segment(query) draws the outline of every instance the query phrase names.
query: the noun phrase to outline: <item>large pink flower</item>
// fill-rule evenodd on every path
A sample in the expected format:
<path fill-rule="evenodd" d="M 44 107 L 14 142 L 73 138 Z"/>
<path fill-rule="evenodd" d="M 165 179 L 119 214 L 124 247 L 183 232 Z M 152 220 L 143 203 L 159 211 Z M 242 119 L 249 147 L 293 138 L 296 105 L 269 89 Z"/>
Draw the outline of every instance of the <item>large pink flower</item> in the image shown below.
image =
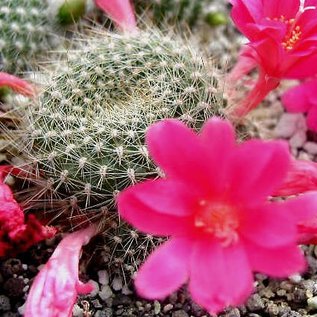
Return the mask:
<path fill-rule="evenodd" d="M 88 243 L 91 238 L 96 234 L 96 225 L 91 226 L 68 235 L 60 243 L 57 247 L 49 260 L 36 277 L 32 285 L 26 304 L 25 317 L 68 317 L 72 316 L 72 310 L 77 298 L 77 294 L 86 294 L 91 292 L 95 288 L 90 283 L 84 284 L 78 279 L 79 262 L 82 246 Z"/>
<path fill-rule="evenodd" d="M 5 86 L 10 88 L 16 92 L 30 97 L 35 95 L 35 90 L 33 86 L 25 81 L 15 76 L 2 72 L 0 72 L 0 87 L 1 87 Z"/>
<path fill-rule="evenodd" d="M 250 64 L 249 59 L 254 59 L 254 66 L 258 66 L 259 72 L 259 77 L 257 82 L 247 98 L 238 104 L 234 109 L 234 114 L 239 116 L 244 115 L 253 108 L 273 89 L 278 85 L 280 80 L 284 78 L 301 79 L 314 75 L 317 71 L 317 0 L 282 0 L 278 1 L 274 0 L 229 0 L 233 4 L 232 13 L 232 18 L 238 28 L 249 40 L 248 49 L 244 49 L 237 64 L 233 71 L 235 79 L 239 73 L 242 77 L 245 73 L 245 63 Z"/>
<path fill-rule="evenodd" d="M 252 140 L 236 145 L 234 132 L 230 123 L 214 117 L 204 125 L 200 134 L 196 134 L 182 123 L 175 120 L 165 120 L 151 126 L 147 133 L 147 143 L 151 156 L 166 175 L 164 179 L 149 180 L 134 186 L 122 192 L 118 198 L 118 209 L 123 218 L 140 230 L 151 234 L 171 237 L 168 241 L 157 249 L 147 260 L 138 273 L 136 280 L 136 287 L 140 295 L 152 299 L 162 299 L 188 281 L 193 299 L 211 312 L 217 313 L 229 305 L 238 305 L 244 302 L 253 289 L 252 271 L 262 272 L 275 277 L 282 277 L 305 269 L 304 257 L 296 245 L 297 233 L 296 224 L 311 218 L 316 213 L 317 193 L 305 194 L 298 198 L 278 202 L 269 200 L 271 194 L 281 186 L 290 166 L 290 156 L 286 144 L 281 141 L 266 142 L 258 140 Z"/>
<path fill-rule="evenodd" d="M 137 28 L 136 21 L 133 8 L 131 4 L 130 0 L 95 0 L 96 5 L 109 15 L 109 16 L 121 29 L 126 30 L 130 32 L 134 32 Z"/>
<path fill-rule="evenodd" d="M 300 112 L 307 113 L 307 124 L 308 128 L 314 131 L 317 131 L 317 93 L 316 95 L 317 87 L 317 78 L 303 83 L 288 90 L 287 92 L 283 94 L 282 99 L 283 104 L 288 111 L 293 113 Z"/>

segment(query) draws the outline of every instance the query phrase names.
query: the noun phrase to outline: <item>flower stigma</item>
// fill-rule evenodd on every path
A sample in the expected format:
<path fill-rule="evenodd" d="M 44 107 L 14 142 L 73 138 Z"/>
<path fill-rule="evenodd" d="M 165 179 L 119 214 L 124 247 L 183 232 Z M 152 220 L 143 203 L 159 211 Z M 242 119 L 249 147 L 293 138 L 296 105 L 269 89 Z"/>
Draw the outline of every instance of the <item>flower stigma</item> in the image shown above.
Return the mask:
<path fill-rule="evenodd" d="M 195 216 L 195 227 L 200 230 L 204 233 L 211 234 L 220 241 L 223 247 L 227 247 L 230 246 L 238 241 L 238 235 L 237 230 L 239 223 L 236 212 L 235 212 L 234 208 L 225 204 L 217 203 L 217 204 L 208 202 L 207 200 L 201 200 L 199 203 L 199 210 Z"/>

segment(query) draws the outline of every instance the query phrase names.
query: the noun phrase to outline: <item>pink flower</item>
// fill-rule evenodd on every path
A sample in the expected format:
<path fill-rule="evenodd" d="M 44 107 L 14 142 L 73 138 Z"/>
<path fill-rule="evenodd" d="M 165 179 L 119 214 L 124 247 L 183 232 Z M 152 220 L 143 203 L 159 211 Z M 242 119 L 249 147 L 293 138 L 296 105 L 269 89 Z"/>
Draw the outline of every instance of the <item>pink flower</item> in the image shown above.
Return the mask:
<path fill-rule="evenodd" d="M 4 179 L 9 170 L 8 166 L 1 166 L 0 169 L 0 257 L 26 251 L 31 246 L 45 239 L 53 237 L 56 233 L 56 229 L 48 226 L 44 226 L 36 219 L 34 215 L 29 215 L 25 220 L 24 212 L 14 198 L 11 189 L 4 183 Z"/>
<path fill-rule="evenodd" d="M 18 77 L 2 72 L 0 72 L 0 87 L 5 86 L 9 87 L 10 88 L 16 92 L 31 97 L 35 95 L 35 90 L 32 86 L 32 85 L 23 80 L 18 78 Z"/>
<path fill-rule="evenodd" d="M 134 32 L 137 28 L 136 21 L 133 8 L 131 4 L 130 0 L 95 0 L 96 5 L 109 15 L 110 17 L 121 29 Z"/>
<path fill-rule="evenodd" d="M 308 128 L 312 130 L 317 132 L 317 97 L 316 93 L 317 87 L 317 77 L 316 79 L 310 80 L 290 89 L 285 93 L 283 94 L 282 98 L 282 102 L 285 107 L 287 111 L 295 113 L 300 112 L 307 113 L 307 124 Z"/>
<path fill-rule="evenodd" d="M 32 285 L 26 304 L 25 317 L 68 317 L 72 316 L 72 310 L 77 298 L 77 294 L 86 294 L 91 292 L 95 288 L 90 283 L 84 284 L 79 280 L 78 275 L 79 268 L 78 268 L 81 250 L 83 245 L 87 244 L 92 237 L 96 234 L 96 226 L 92 225 L 89 227 L 70 234 L 63 239 L 59 244 L 49 260 L 36 277 Z"/>
<path fill-rule="evenodd" d="M 231 16 L 239 30 L 249 39 L 248 48 L 244 50 L 238 62 L 233 71 L 235 78 L 245 76 L 245 64 L 248 59 L 253 59 L 259 70 L 259 74 L 258 81 L 245 99 L 235 106 L 232 112 L 234 115 L 243 116 L 255 107 L 272 89 L 276 88 L 280 80 L 284 78 L 301 79 L 313 76 L 317 71 L 317 9 L 316 11 L 317 0 L 282 0 L 278 1 L 274 0 L 229 0 L 233 5 Z M 236 75 L 240 72 L 240 76 Z"/>
<path fill-rule="evenodd" d="M 214 117 L 206 123 L 198 135 L 177 120 L 164 120 L 151 126 L 147 133 L 147 143 L 149 151 L 156 164 L 165 172 L 166 177 L 162 179 L 149 180 L 131 187 L 119 194 L 118 201 L 118 209 L 121 216 L 141 231 L 160 236 L 170 236 L 169 240 L 155 251 L 147 260 L 138 273 L 135 284 L 140 295 L 150 299 L 161 299 L 176 290 L 183 284 L 188 282 L 193 299 L 211 312 L 217 313 L 229 305 L 238 305 L 243 303 L 253 290 L 253 282 L 252 271 L 262 272 L 275 277 L 283 277 L 305 269 L 304 257 L 296 245 L 297 234 L 296 223 L 312 218 L 316 213 L 317 193 L 309 194 L 285 201 L 270 201 L 270 197 L 281 185 L 288 172 L 290 157 L 286 144 L 281 141 L 268 142 L 257 140 L 252 140 L 236 145 L 233 129 L 229 122 Z"/>
<path fill-rule="evenodd" d="M 280 187 L 275 191 L 274 196 L 287 196 L 296 195 L 310 191 L 313 191 L 317 190 L 317 163 L 311 161 L 301 160 L 292 160 L 290 168 L 286 177 Z"/>

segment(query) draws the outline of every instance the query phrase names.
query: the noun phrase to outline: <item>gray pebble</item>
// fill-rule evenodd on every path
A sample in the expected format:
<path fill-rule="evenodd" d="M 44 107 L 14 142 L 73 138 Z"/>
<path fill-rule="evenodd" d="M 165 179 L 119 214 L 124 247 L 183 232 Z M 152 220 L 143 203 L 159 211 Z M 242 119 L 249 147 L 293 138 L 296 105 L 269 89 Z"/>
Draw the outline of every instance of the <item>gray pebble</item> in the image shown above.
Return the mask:
<path fill-rule="evenodd" d="M 0 295 L 0 311 L 7 311 L 11 309 L 10 299 L 6 296 L 4 295 Z"/>
<path fill-rule="evenodd" d="M 109 284 L 109 275 L 107 271 L 105 270 L 101 270 L 97 272 L 98 276 L 98 280 L 101 285 L 105 285 Z"/>
<path fill-rule="evenodd" d="M 173 305 L 172 304 L 168 304 L 164 306 L 163 311 L 165 313 L 173 309 Z"/>
<path fill-rule="evenodd" d="M 178 310 L 172 313 L 172 317 L 189 317 L 188 313 L 186 311 L 182 310 Z"/>
<path fill-rule="evenodd" d="M 264 304 L 262 298 L 257 294 L 253 294 L 248 300 L 246 305 L 249 311 L 254 312 L 254 311 L 258 311 L 264 308 Z"/>
<path fill-rule="evenodd" d="M 123 282 L 121 278 L 120 277 L 116 277 L 113 279 L 112 286 L 113 290 L 118 291 L 120 291 L 121 290 L 123 286 Z"/>
<path fill-rule="evenodd" d="M 83 317 L 83 313 L 84 313 L 82 308 L 79 305 L 75 304 L 73 308 L 72 314 L 73 312 L 73 317 Z"/>
<path fill-rule="evenodd" d="M 113 296 L 113 293 L 109 285 L 106 285 L 102 286 L 101 290 L 98 294 L 101 299 L 104 300 L 105 300 Z"/>
<path fill-rule="evenodd" d="M 310 309 L 317 309 L 317 296 L 310 298 L 307 299 L 307 304 Z"/>
<path fill-rule="evenodd" d="M 154 302 L 154 314 L 157 315 L 161 312 L 161 305 L 156 299 Z"/>
<path fill-rule="evenodd" d="M 111 317 L 113 316 L 113 312 L 112 309 L 108 308 L 104 308 L 106 309 L 96 311 L 95 315 L 93 316 L 98 317 Z"/>

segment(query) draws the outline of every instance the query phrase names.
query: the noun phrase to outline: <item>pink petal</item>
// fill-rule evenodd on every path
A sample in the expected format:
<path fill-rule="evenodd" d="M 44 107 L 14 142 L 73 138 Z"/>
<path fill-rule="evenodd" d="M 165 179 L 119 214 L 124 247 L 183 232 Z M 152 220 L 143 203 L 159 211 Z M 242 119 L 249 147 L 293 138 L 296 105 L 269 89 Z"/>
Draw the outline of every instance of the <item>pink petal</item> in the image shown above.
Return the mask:
<path fill-rule="evenodd" d="M 300 0 L 277 1 L 275 0 L 265 0 L 264 2 L 263 0 L 264 12 L 264 17 L 277 18 L 283 16 L 287 19 L 295 18 L 296 15 L 299 9 Z"/>
<path fill-rule="evenodd" d="M 26 96 L 30 96 L 31 97 L 35 96 L 35 90 L 32 86 L 32 85 L 21 79 L 15 76 L 2 72 L 0 72 L 0 87 L 2 86 L 6 86 L 10 88 L 16 92 Z"/>
<path fill-rule="evenodd" d="M 282 203 L 274 203 L 270 203 L 265 206 L 257 207 L 253 210 L 242 210 L 239 229 L 239 235 L 244 237 L 262 247 L 279 247 L 287 244 L 296 243 L 297 235 L 297 230 L 296 226 L 297 222 L 292 215 L 293 209 L 287 209 L 288 205 L 284 207 Z"/>
<path fill-rule="evenodd" d="M 307 93 L 307 89 L 311 89 L 311 88 L 316 89 L 317 87 L 317 82 L 315 88 L 311 87 L 311 84 L 308 86 L 304 84 L 294 87 L 290 89 L 285 93 L 282 96 L 282 102 L 287 111 L 292 112 L 307 112 L 311 105 L 309 102 Z"/>
<path fill-rule="evenodd" d="M 199 190 L 204 190 L 204 184 L 208 183 L 209 176 L 208 178 L 209 163 L 201 159 L 207 155 L 206 150 L 201 143 L 197 135 L 183 123 L 177 120 L 167 119 L 154 124 L 148 129 L 146 136 L 146 140 L 150 154 L 153 159 L 159 167 L 161 167 L 168 177 L 175 178 L 196 185 Z M 209 151 L 217 151 L 217 149 L 211 149 L 210 147 Z"/>
<path fill-rule="evenodd" d="M 141 296 L 150 299 L 162 299 L 178 289 L 183 284 L 187 281 L 189 274 L 189 266 L 191 250 L 192 247 L 191 242 L 185 239 L 173 238 L 162 245 L 147 258 L 146 262 L 141 267 L 136 278 L 135 285 L 138 292 Z"/>
<path fill-rule="evenodd" d="M 291 165 L 286 178 L 284 180 L 281 186 L 275 191 L 274 196 L 286 196 L 295 195 L 312 190 L 317 190 L 317 163 L 311 161 L 301 160 L 292 160 Z"/>
<path fill-rule="evenodd" d="M 191 195 L 185 190 L 183 186 L 176 182 L 163 180 L 150 181 L 150 180 L 131 187 L 120 193 L 117 200 L 118 204 L 118 211 L 123 218 L 141 231 L 157 235 L 183 234 L 189 231 L 191 227 L 191 217 L 184 217 L 191 213 L 193 204 L 191 199 Z"/>
<path fill-rule="evenodd" d="M 78 267 L 81 250 L 83 245 L 87 244 L 92 237 L 96 234 L 96 225 L 91 225 L 90 227 L 70 234 L 60 242 L 48 262 L 41 270 L 33 282 L 26 304 L 25 317 L 71 317 L 73 307 L 76 301 L 78 290 L 92 291 L 93 287 L 87 285 L 84 289 L 78 278 Z"/>
<path fill-rule="evenodd" d="M 308 221 L 313 218 L 317 218 L 317 208 L 316 210 L 317 202 L 317 191 L 312 191 L 314 192 L 305 193 L 297 197 L 286 200 L 282 205 L 285 210 L 285 214 L 290 218 L 294 219 L 295 223 L 303 222 L 304 221 Z"/>
<path fill-rule="evenodd" d="M 304 271 L 306 267 L 305 259 L 300 249 L 296 245 L 292 245 L 276 248 L 265 248 L 250 242 L 245 243 L 245 244 L 250 263 L 254 271 L 260 272 L 275 277 L 286 277 L 290 275 Z"/>
<path fill-rule="evenodd" d="M 111 19 L 123 29 L 128 31 L 133 32 L 137 29 L 136 20 L 133 8 L 131 4 L 130 0 L 95 0 L 96 5 L 100 8 L 111 17 Z"/>
<path fill-rule="evenodd" d="M 302 56 L 301 58 L 297 58 L 294 62 L 284 74 L 283 78 L 292 79 L 303 79 L 314 76 L 317 72 L 317 52 L 314 52 L 314 53 L 307 56 L 307 55 Z M 316 44 L 313 45 L 316 46 Z"/>
<path fill-rule="evenodd" d="M 245 253 L 241 245 L 237 244 L 227 247 L 222 247 L 219 243 L 205 240 L 197 243 L 192 258 L 189 288 L 193 298 L 197 303 L 212 313 L 217 313 L 221 311 L 229 305 L 236 306 L 242 304 L 252 292 L 253 286 L 253 282 L 252 273 Z"/>
<path fill-rule="evenodd" d="M 271 141 L 267 142 L 259 140 L 251 140 L 243 143 L 233 154 L 231 170 L 227 173 L 232 176 L 231 187 L 231 192 L 232 196 L 237 202 L 242 201 L 246 204 L 258 203 L 262 201 L 272 194 L 276 189 L 280 187 L 287 174 L 289 166 L 290 156 L 287 143 L 282 141 Z"/>
<path fill-rule="evenodd" d="M 228 165 L 230 162 L 232 151 L 236 149 L 235 132 L 232 124 L 228 121 L 217 118 L 212 118 L 205 123 L 200 134 L 200 138 L 205 147 L 206 154 L 205 159 L 209 166 L 209 169 L 205 171 L 205 173 L 209 179 L 206 185 L 212 189 L 213 195 L 217 196 L 223 193 L 227 185 L 227 173 Z"/>

